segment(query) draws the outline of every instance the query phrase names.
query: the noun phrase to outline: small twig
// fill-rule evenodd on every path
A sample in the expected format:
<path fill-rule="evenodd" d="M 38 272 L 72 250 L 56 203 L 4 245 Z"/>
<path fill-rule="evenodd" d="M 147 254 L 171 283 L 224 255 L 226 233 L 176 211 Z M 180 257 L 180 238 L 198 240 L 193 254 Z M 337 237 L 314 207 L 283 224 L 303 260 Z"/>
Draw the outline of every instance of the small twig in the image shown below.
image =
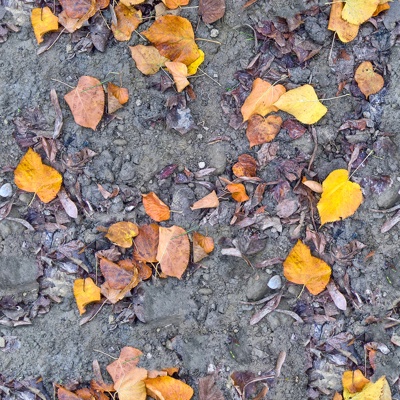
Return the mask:
<path fill-rule="evenodd" d="M 325 101 L 338 99 L 344 97 L 350 96 L 350 94 L 345 94 L 343 95 L 342 95 L 334 97 L 323 99 L 319 99 L 319 101 Z"/>
<path fill-rule="evenodd" d="M 198 68 L 199 72 L 200 71 L 210 79 L 220 86 L 222 86 L 219 82 L 214 79 L 199 67 Z"/>
<path fill-rule="evenodd" d="M 203 41 L 217 44 L 222 45 L 222 43 L 218 41 L 209 39 L 201 38 L 195 38 L 196 41 Z"/>
<path fill-rule="evenodd" d="M 65 28 L 63 28 L 57 37 L 49 47 L 45 50 L 44 51 L 44 52 L 50 50 L 53 46 L 58 40 L 64 32 L 65 30 Z"/>
<path fill-rule="evenodd" d="M 368 157 L 374 153 L 374 152 L 372 149 L 368 154 L 355 170 L 353 172 L 350 176 L 349 179 L 349 181 L 352 177 L 362 165 L 367 159 Z"/>
<path fill-rule="evenodd" d="M 99 350 L 95 349 L 92 350 L 99 353 L 100 353 L 109 357 L 115 360 L 119 359 L 115 357 L 114 357 L 109 354 Z"/>
<path fill-rule="evenodd" d="M 143 39 L 147 41 L 147 38 L 142 35 L 136 30 L 134 30 L 135 33 Z"/>
<path fill-rule="evenodd" d="M 370 207 L 370 211 L 376 212 L 379 213 L 390 213 L 399 209 L 400 209 L 400 204 L 397 205 L 392 207 L 388 209 L 371 209 Z"/>
<path fill-rule="evenodd" d="M 336 36 L 336 31 L 335 31 L 333 36 L 332 43 L 329 54 L 328 59 L 328 63 L 330 62 L 332 55 L 334 43 Z"/>
<path fill-rule="evenodd" d="M 99 308 L 95 313 L 87 322 L 89 322 L 93 320 L 97 315 L 103 307 L 104 305 L 107 301 L 107 299 L 105 299 Z"/>
<path fill-rule="evenodd" d="M 74 89 L 76 88 L 64 82 L 54 78 L 51 78 L 52 81 L 55 81 L 65 85 L 72 89 Z"/>

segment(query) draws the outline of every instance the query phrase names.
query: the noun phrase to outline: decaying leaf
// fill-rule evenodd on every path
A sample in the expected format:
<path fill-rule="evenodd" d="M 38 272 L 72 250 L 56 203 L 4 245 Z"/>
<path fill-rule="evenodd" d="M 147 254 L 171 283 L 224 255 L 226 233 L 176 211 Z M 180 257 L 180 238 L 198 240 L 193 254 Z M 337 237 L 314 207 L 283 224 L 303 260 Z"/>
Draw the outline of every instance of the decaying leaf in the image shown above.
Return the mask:
<path fill-rule="evenodd" d="M 100 269 L 103 276 L 111 289 L 120 290 L 124 289 L 131 281 L 134 274 L 132 270 L 125 269 L 120 265 L 127 265 L 124 263 L 118 264 L 104 258 L 100 258 Z"/>
<path fill-rule="evenodd" d="M 282 95 L 273 105 L 279 109 L 292 115 L 301 122 L 305 124 L 313 124 L 317 122 L 325 115 L 328 110 L 319 100 L 312 86 L 307 84 L 295 89 L 290 90 Z"/>
<path fill-rule="evenodd" d="M 355 39 L 358 33 L 359 29 L 359 25 L 352 24 L 342 18 L 342 11 L 345 3 L 340 1 L 332 2 L 328 28 L 330 30 L 336 32 L 339 38 L 343 43 L 347 43 Z"/>
<path fill-rule="evenodd" d="M 121 108 L 123 104 L 127 103 L 129 99 L 128 89 L 117 86 L 110 82 L 109 81 L 107 89 L 108 101 L 108 113 L 111 114 Z"/>
<path fill-rule="evenodd" d="M 42 163 L 40 155 L 34 152 L 30 147 L 27 152 L 23 157 L 14 172 L 14 181 L 17 187 L 25 191 L 34 193 L 45 203 L 47 203 L 54 199 L 61 188 L 62 178 L 61 174 L 53 168 Z"/>
<path fill-rule="evenodd" d="M 201 17 L 206 24 L 210 24 L 218 20 L 224 16 L 225 12 L 226 5 L 225 4 L 225 0 L 199 0 L 199 8 L 198 12 Z"/>
<path fill-rule="evenodd" d="M 278 111 L 278 107 L 274 105 L 278 100 L 286 91 L 285 87 L 279 84 L 277 85 L 272 85 L 268 82 L 261 79 L 262 78 L 258 78 L 253 82 L 252 89 L 250 94 L 246 99 L 241 109 L 242 116 L 244 122 L 248 120 L 252 115 L 257 114 L 264 116 L 273 111 Z"/>
<path fill-rule="evenodd" d="M 119 246 L 125 248 L 130 248 L 132 245 L 132 238 L 136 237 L 139 233 L 139 229 L 137 225 L 131 222 L 126 221 L 122 221 L 114 224 L 109 227 L 106 236 L 110 241 Z"/>
<path fill-rule="evenodd" d="M 142 15 L 141 11 L 136 9 L 133 7 L 128 7 L 121 3 L 116 5 L 114 10 L 116 15 L 117 23 L 112 23 L 111 28 L 115 38 L 119 41 L 126 41 L 130 40 L 132 34 L 138 27 L 142 21 Z"/>
<path fill-rule="evenodd" d="M 204 377 L 199 379 L 199 400 L 225 400 L 225 398 L 223 394 L 216 384 L 213 376 L 211 375 Z"/>
<path fill-rule="evenodd" d="M 305 285 L 312 295 L 316 295 L 322 292 L 328 284 L 331 274 L 331 267 L 322 260 L 312 256 L 309 248 L 299 240 L 289 254 L 283 264 L 284 270 L 284 276 L 291 282 Z"/>
<path fill-rule="evenodd" d="M 366 97 L 368 99 L 369 96 L 378 92 L 383 88 L 384 84 L 384 80 L 382 76 L 374 72 L 372 63 L 368 61 L 364 61 L 366 62 L 361 63 L 357 69 L 355 75 L 355 79 L 361 91 Z"/>
<path fill-rule="evenodd" d="M 162 0 L 162 1 L 168 9 L 176 9 L 179 7 L 183 6 L 188 5 L 190 0 Z"/>
<path fill-rule="evenodd" d="M 348 171 L 344 169 L 332 171 L 322 184 L 323 190 L 321 198 L 317 205 L 322 225 L 326 223 L 340 220 L 348 217 L 354 214 L 363 201 L 363 197 L 360 186 L 356 183 L 349 181 Z"/>
<path fill-rule="evenodd" d="M 194 393 L 193 389 L 189 386 L 183 382 L 168 376 L 164 376 L 160 377 L 148 379 L 144 380 L 147 390 L 147 394 L 157 400 L 190 400 Z"/>
<path fill-rule="evenodd" d="M 159 71 L 160 68 L 164 66 L 166 61 L 168 61 L 168 58 L 162 56 L 156 48 L 152 46 L 137 45 L 130 48 L 132 57 L 134 60 L 138 69 L 145 75 L 150 75 L 154 74 Z"/>
<path fill-rule="evenodd" d="M 145 0 L 120 0 L 120 3 L 124 4 L 125 6 L 129 7 L 140 4 L 144 3 Z"/>
<path fill-rule="evenodd" d="M 39 45 L 44 40 L 43 35 L 49 32 L 56 31 L 58 28 L 58 18 L 52 12 L 49 7 L 45 7 L 41 8 L 33 8 L 31 15 L 31 21 L 35 36 Z"/>
<path fill-rule="evenodd" d="M 157 254 L 157 259 L 160 264 L 162 272 L 166 275 L 176 277 L 180 279 L 188 266 L 190 253 L 190 243 L 186 231 L 182 228 L 178 226 L 173 226 L 169 228 L 159 227 L 159 242 Z"/>
<path fill-rule="evenodd" d="M 113 381 L 116 387 L 121 380 L 121 379 L 135 369 L 140 360 L 140 357 L 144 354 L 139 350 L 132 347 L 127 346 L 123 348 L 122 347 L 119 358 L 107 366 L 106 368 L 111 377 Z"/>
<path fill-rule="evenodd" d="M 255 159 L 251 156 L 247 154 L 243 154 L 238 157 L 238 162 L 232 166 L 232 172 L 238 177 L 255 177 L 257 172 L 257 163 Z"/>
<path fill-rule="evenodd" d="M 346 0 L 345 5 L 342 12 L 342 18 L 352 24 L 359 25 L 371 18 L 375 11 L 379 3 L 379 0 Z"/>
<path fill-rule="evenodd" d="M 217 195 L 215 191 L 213 191 L 201 199 L 195 202 L 190 208 L 193 210 L 201 209 L 206 208 L 215 208 L 219 206 L 219 200 Z"/>
<path fill-rule="evenodd" d="M 239 202 L 243 202 L 249 200 L 249 196 L 247 195 L 245 186 L 243 184 L 239 183 L 238 183 L 227 184 L 226 189 L 232 194 L 232 198 L 236 201 Z"/>
<path fill-rule="evenodd" d="M 214 249 L 214 242 L 212 238 L 210 237 L 205 236 L 197 232 L 193 232 L 193 262 L 196 263 L 200 262 L 203 258 L 207 257 L 209 253 L 211 253 Z"/>
<path fill-rule="evenodd" d="M 198 47 L 194 39 L 194 32 L 190 21 L 179 16 L 166 15 L 157 19 L 150 27 L 150 28 L 142 33 L 159 51 L 164 57 L 166 57 L 172 61 L 181 62 L 187 65 L 189 65 L 199 58 L 200 55 Z"/>
<path fill-rule="evenodd" d="M 74 393 L 60 386 L 58 386 L 57 391 L 57 396 L 59 400 L 81 400 L 81 397 Z"/>
<path fill-rule="evenodd" d="M 85 279 L 75 279 L 74 284 L 73 291 L 79 312 L 82 314 L 86 311 L 86 307 L 89 303 L 96 302 L 100 301 L 101 297 L 100 288 L 96 286 L 92 279 L 89 277 Z"/>
<path fill-rule="evenodd" d="M 139 227 L 139 232 L 138 236 L 134 239 L 134 258 L 139 261 L 153 263 L 157 263 L 157 258 L 156 258 L 159 239 L 159 227 L 156 223 Z"/>
<path fill-rule="evenodd" d="M 274 139 L 279 132 L 283 121 L 281 117 L 277 115 L 270 115 L 265 118 L 260 115 L 252 115 L 248 121 L 248 125 L 246 130 L 246 134 L 250 144 L 250 147 L 270 142 Z"/>
<path fill-rule="evenodd" d="M 183 89 L 190 84 L 190 83 L 187 78 L 188 74 L 188 67 L 184 64 L 180 62 L 166 62 L 165 65 L 168 69 L 169 71 L 172 75 L 178 92 L 182 92 Z"/>
<path fill-rule="evenodd" d="M 150 193 L 142 195 L 143 199 L 142 199 L 145 211 L 152 219 L 158 222 L 165 221 L 170 219 L 170 210 L 168 206 L 158 198 L 158 197 L 154 192 L 150 192 Z"/>
<path fill-rule="evenodd" d="M 69 106 L 74 117 L 75 122 L 79 125 L 95 130 L 103 115 L 105 102 L 105 94 L 101 83 L 98 79 L 88 76 L 83 76 L 79 79 L 77 87 L 65 95 L 64 98 Z"/>

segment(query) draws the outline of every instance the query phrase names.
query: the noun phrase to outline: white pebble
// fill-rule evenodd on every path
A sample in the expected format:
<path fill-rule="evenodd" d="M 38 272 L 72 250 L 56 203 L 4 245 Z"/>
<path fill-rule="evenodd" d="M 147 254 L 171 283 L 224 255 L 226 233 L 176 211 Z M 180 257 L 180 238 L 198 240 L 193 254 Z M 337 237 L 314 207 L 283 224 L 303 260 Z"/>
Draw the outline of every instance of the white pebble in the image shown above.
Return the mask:
<path fill-rule="evenodd" d="M 219 30 L 214 28 L 214 30 L 213 28 L 210 32 L 210 36 L 213 38 L 214 38 L 218 37 L 219 33 Z"/>
<path fill-rule="evenodd" d="M 1 186 L 0 191 L 0 196 L 5 198 L 7 197 L 11 197 L 12 195 L 12 187 L 10 183 L 5 183 L 5 184 Z"/>
<path fill-rule="evenodd" d="M 206 163 L 202 161 L 198 163 L 199 168 L 201 169 L 205 168 L 206 164 Z"/>
<path fill-rule="evenodd" d="M 142 103 L 141 99 L 137 99 L 135 103 L 137 107 L 141 106 L 142 104 Z"/>
<path fill-rule="evenodd" d="M 208 366 L 207 373 L 210 374 L 214 373 L 216 370 L 216 366 L 213 364 L 209 364 Z"/>
<path fill-rule="evenodd" d="M 269 280 L 268 284 L 267 284 L 269 288 L 274 289 L 280 289 L 282 285 L 281 277 L 279 275 L 275 275 Z"/>

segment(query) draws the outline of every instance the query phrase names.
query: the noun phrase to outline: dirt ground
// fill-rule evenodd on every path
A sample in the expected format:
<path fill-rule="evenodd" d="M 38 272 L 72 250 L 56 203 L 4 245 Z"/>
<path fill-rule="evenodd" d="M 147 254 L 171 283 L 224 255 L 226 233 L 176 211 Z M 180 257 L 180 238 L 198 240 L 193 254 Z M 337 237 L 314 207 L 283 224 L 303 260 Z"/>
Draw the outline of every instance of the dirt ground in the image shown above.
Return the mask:
<path fill-rule="evenodd" d="M 333 33 L 326 29 L 330 6 L 320 2 L 260 0 L 243 10 L 244 1 L 227 0 L 225 18 L 208 26 L 198 19 L 196 8 L 182 10 L 181 15 L 192 20 L 198 37 L 221 42 L 198 41 L 207 58 L 202 68 L 207 74 L 191 80 L 197 99 L 188 103 L 196 126 L 184 135 L 165 126 L 166 99 L 174 90 L 159 91 L 160 74 L 145 78 L 135 67 L 127 43 L 110 40 L 104 53 L 98 51 L 78 52 L 70 35 L 64 34 L 51 49 L 40 55 L 29 20 L 30 5 L 3 0 L 0 11 L 7 7 L 2 20 L 21 26 L 18 33 L 11 32 L 6 42 L 0 45 L 0 186 L 11 182 L 14 203 L 8 219 L 0 220 L 0 375 L 4 381 L 42 377 L 48 396 L 53 397 L 53 383 L 89 382 L 93 376 L 92 361 L 96 358 L 104 368 L 123 346 L 134 346 L 145 353 L 140 365 L 146 368 L 180 366 L 180 378 L 193 387 L 198 397 L 198 379 L 212 372 L 226 399 L 239 399 L 230 379 L 232 371 L 250 371 L 259 375 L 274 368 L 280 352 L 287 352 L 279 379 L 269 381 L 269 399 L 332 399 L 334 392 L 342 390 L 341 379 L 344 370 L 361 368 L 372 381 L 386 374 L 394 399 L 400 399 L 400 349 L 390 339 L 400 335 L 400 325 L 387 326 L 400 318 L 399 225 L 381 234 L 381 226 L 396 213 L 379 213 L 371 210 L 390 208 L 400 203 L 400 135 L 400 50 L 399 41 L 400 2 L 393 2 L 389 11 L 362 26 L 357 38 L 346 46 L 335 39 L 332 47 Z M 229 225 L 237 205 L 232 201 L 222 201 L 218 213 L 191 211 L 189 206 L 210 192 L 196 181 L 178 185 L 175 178 L 185 167 L 195 173 L 205 166 L 216 170 L 203 180 L 214 185 L 219 176 L 232 177 L 232 166 L 241 153 L 256 156 L 259 146 L 250 150 L 244 128 L 233 129 L 232 110 L 221 106 L 233 101 L 229 94 L 238 87 L 237 71 L 244 70 L 259 51 L 251 27 L 277 17 L 289 18 L 314 6 L 321 7 L 317 15 L 304 15 L 299 34 L 321 48 L 315 56 L 286 70 L 285 85 L 313 84 L 320 98 L 336 97 L 340 81 L 349 83 L 341 93 L 351 95 L 324 102 L 330 111 L 314 127 L 319 141 L 312 168 L 320 182 L 334 169 L 346 167 L 356 143 L 361 149 L 357 164 L 374 151 L 351 178 L 362 185 L 365 200 L 354 216 L 325 226 L 319 229 L 329 239 L 324 252 L 341 251 L 332 264 L 333 279 L 347 300 L 347 311 L 337 310 L 326 291 L 316 297 L 285 280 L 281 263 L 262 268 L 253 268 L 242 259 L 220 254 L 232 239 L 247 241 L 255 232 L 263 242 L 259 249 L 248 257 L 252 265 L 274 257 L 285 258 L 297 240 L 293 231 L 298 224 L 283 223 L 281 232 L 273 227 L 261 231 Z M 94 319 L 82 326 L 72 291 L 73 280 L 82 273 L 70 260 L 49 258 L 48 253 L 75 239 L 88 247 L 80 257 L 94 269 L 94 251 L 110 246 L 97 227 L 128 219 L 139 224 L 149 223 L 140 200 L 140 193 L 154 192 L 176 212 L 165 225 L 196 229 L 213 237 L 217 247 L 211 256 L 202 261 L 202 268 L 190 268 L 182 279 L 152 279 L 141 284 L 131 302 L 140 301 L 143 321 L 125 321 L 120 308 L 106 305 Z M 31 108 L 38 107 L 51 127 L 55 117 L 49 95 L 52 88 L 57 90 L 64 118 L 59 159 L 88 148 L 97 154 L 77 173 L 66 171 L 62 176 L 73 200 L 77 199 L 71 188 L 79 181 L 82 198 L 91 205 L 90 213 L 80 207 L 78 218 L 64 223 L 65 229 L 49 230 L 31 221 L 49 221 L 46 206 L 15 187 L 10 167 L 15 167 L 24 153 L 15 140 L 15 120 Z M 96 132 L 77 126 L 63 97 L 70 89 L 61 82 L 74 86 L 83 74 L 105 80 L 116 73 L 114 81 L 129 89 L 130 101 L 108 124 L 102 122 Z M 306 168 L 315 148 L 310 126 L 299 139 L 292 139 L 284 129 L 277 137 L 279 160 L 304 159 Z M 305 322 L 299 323 L 289 315 L 273 312 L 253 326 L 248 322 L 262 306 L 247 304 L 278 292 L 267 285 L 273 276 L 279 276 L 284 284 L 280 309 L 296 312 Z M 385 79 L 385 89 L 367 99 L 355 89 L 354 72 L 360 62 L 370 60 Z M 276 181 L 281 166 L 273 162 L 260 169 L 258 176 L 265 182 Z M 376 353 L 375 371 L 366 358 L 365 344 L 372 342 L 387 346 Z M 366 130 L 338 129 L 346 120 L 369 119 Z M 272 191 L 267 190 L 262 203 L 273 217 L 277 206 Z M 22 321 L 34 303 L 39 313 L 28 325 L 14 326 L 13 321 Z M 179 165 L 173 176 L 159 180 L 156 174 L 170 163 Z M 121 195 L 105 201 L 98 189 L 97 183 L 110 191 L 119 186 Z M 37 280 L 39 257 L 46 273 Z M 129 46 L 145 42 L 134 33 Z M 27 229 L 18 219 L 29 220 L 36 230 Z M 0 398 L 20 398 L 17 393 L 6 395 L 0 388 Z M 274 60 L 270 68 L 285 72 Z M 299 237 L 306 238 L 307 219 Z M 336 349 L 328 342 L 337 337 Z M 13 297 L 15 308 L 5 304 Z M 150 26 L 148 21 L 138 31 Z M 255 186 L 247 183 L 250 192 Z"/>

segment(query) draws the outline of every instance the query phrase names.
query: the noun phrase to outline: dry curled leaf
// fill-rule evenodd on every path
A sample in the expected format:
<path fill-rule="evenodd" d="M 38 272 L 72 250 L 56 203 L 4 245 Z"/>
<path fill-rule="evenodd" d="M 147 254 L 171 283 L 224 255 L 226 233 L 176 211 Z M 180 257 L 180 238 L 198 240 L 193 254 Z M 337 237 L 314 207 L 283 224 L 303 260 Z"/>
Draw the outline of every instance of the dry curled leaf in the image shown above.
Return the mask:
<path fill-rule="evenodd" d="M 355 73 L 355 79 L 361 91 L 366 97 L 368 99 L 369 96 L 378 92 L 383 88 L 384 84 L 384 80 L 382 76 L 374 72 L 372 63 L 368 61 L 364 61 L 366 62 L 361 63 L 357 69 Z"/>
<path fill-rule="evenodd" d="M 23 157 L 14 172 L 14 181 L 17 187 L 25 191 L 35 193 L 44 203 L 48 203 L 56 197 L 61 188 L 62 178 L 61 174 L 53 168 L 42 163 L 40 155 L 34 152 L 30 147 L 27 152 Z"/>
<path fill-rule="evenodd" d="M 344 169 L 340 169 L 331 172 L 322 184 L 323 190 L 321 198 L 317 205 L 322 225 L 326 223 L 340 220 L 348 217 L 354 214 L 363 201 L 363 197 L 361 187 L 356 183 L 349 181 L 348 171 Z"/>
<path fill-rule="evenodd" d="M 348 22 L 342 18 L 342 11 L 345 3 L 340 1 L 336 1 L 338 2 L 333 2 L 331 6 L 331 10 L 329 20 L 328 29 L 335 32 L 343 43 L 347 43 L 355 39 L 358 33 L 359 29 L 359 25 L 352 24 Z"/>
<path fill-rule="evenodd" d="M 79 312 L 82 314 L 86 311 L 86 307 L 89 303 L 96 302 L 100 301 L 101 297 L 100 288 L 97 286 L 95 284 L 91 278 L 84 279 L 76 279 L 74 282 L 73 291 Z"/>
<path fill-rule="evenodd" d="M 342 12 L 342 18 L 352 24 L 359 25 L 371 18 L 379 4 L 379 0 L 346 0 Z"/>
<path fill-rule="evenodd" d="M 163 56 L 162 56 L 156 48 L 152 46 L 136 45 L 137 46 L 130 47 L 131 55 L 135 62 L 137 67 L 142 73 L 146 75 L 150 75 L 154 74 L 159 71 L 160 68 L 164 66 L 166 61 L 169 59 Z"/>
<path fill-rule="evenodd" d="M 105 94 L 101 83 L 98 79 L 88 76 L 83 76 L 79 79 L 77 87 L 65 95 L 64 98 L 70 108 L 75 121 L 78 125 L 95 130 L 103 115 L 105 102 Z"/>
<path fill-rule="evenodd" d="M 193 262 L 196 263 L 200 262 L 203 258 L 207 257 L 209 253 L 211 253 L 214 249 L 214 242 L 212 238 L 210 237 L 205 236 L 197 232 L 193 232 Z"/>
<path fill-rule="evenodd" d="M 43 35 L 49 32 L 56 31 L 58 28 L 58 18 L 52 12 L 49 7 L 45 7 L 41 8 L 33 8 L 31 15 L 31 22 L 37 42 L 39 44 L 44 41 Z"/>
<path fill-rule="evenodd" d="M 290 90 L 282 95 L 273 105 L 279 109 L 293 115 L 296 119 L 305 124 L 313 124 L 317 122 L 325 115 L 328 110 L 319 100 L 312 85 L 307 84 L 295 89 Z"/>
<path fill-rule="evenodd" d="M 210 24 L 218 20 L 224 16 L 226 7 L 225 0 L 199 0 L 199 7 L 198 12 L 201 17 L 206 24 Z"/>
<path fill-rule="evenodd" d="M 232 194 L 232 198 L 236 201 L 239 202 L 243 202 L 249 200 L 249 196 L 247 195 L 245 186 L 243 184 L 239 183 L 238 183 L 227 184 L 226 189 Z"/>
<path fill-rule="evenodd" d="M 109 227 L 106 235 L 105 236 L 113 243 L 121 247 L 126 248 L 130 248 L 132 245 L 132 238 L 136 237 L 139 233 L 139 229 L 137 225 L 131 222 L 126 221 L 122 221 L 114 224 Z"/>
<path fill-rule="evenodd" d="M 109 82 L 108 85 L 107 89 L 108 101 L 108 113 L 111 114 L 121 108 L 123 104 L 127 103 L 129 99 L 128 89 L 127 88 L 123 88 L 113 84 L 113 83 Z"/>
<path fill-rule="evenodd" d="M 283 121 L 281 117 L 277 115 L 270 115 L 265 118 L 260 115 L 252 115 L 248 121 L 248 125 L 246 131 L 246 135 L 249 141 L 251 147 L 262 144 L 270 142 L 274 139 L 279 132 Z"/>
<path fill-rule="evenodd" d="M 172 75 L 178 92 L 182 92 L 183 89 L 190 84 L 190 83 L 187 78 L 188 74 L 188 67 L 184 64 L 180 62 L 166 62 L 165 65 L 167 67 L 169 71 Z"/>
<path fill-rule="evenodd" d="M 139 227 L 139 233 L 134 241 L 134 259 L 138 261 L 153 263 L 157 263 L 157 258 L 156 258 L 159 239 L 159 227 L 156 223 Z"/>
<path fill-rule="evenodd" d="M 321 184 L 319 182 L 310 180 L 304 180 L 302 183 L 314 192 L 317 193 L 321 193 L 323 192 L 323 188 Z"/>
<path fill-rule="evenodd" d="M 312 256 L 309 248 L 299 240 L 289 254 L 283 264 L 284 270 L 284 276 L 291 282 L 305 285 L 310 292 L 314 295 L 321 293 L 325 288 L 330 280 L 331 272 L 331 267 L 322 260 Z"/>
<path fill-rule="evenodd" d="M 257 163 L 255 159 L 251 156 L 247 154 L 243 154 L 238 157 L 238 162 L 232 166 L 232 172 L 238 177 L 254 177 L 256 176 L 257 168 Z"/>
<path fill-rule="evenodd" d="M 219 200 L 217 195 L 215 191 L 213 191 L 201 199 L 197 201 L 191 206 L 191 210 L 194 210 L 206 208 L 215 208 L 219 206 Z"/>
<path fill-rule="evenodd" d="M 185 383 L 171 377 L 167 376 L 160 377 L 148 379 L 144 381 L 146 386 L 147 394 L 157 400 L 190 400 L 194 393 L 193 389 Z"/>
<path fill-rule="evenodd" d="M 162 0 L 162 1 L 167 8 L 170 9 L 176 9 L 179 7 L 183 6 L 188 5 L 190 0 Z"/>
<path fill-rule="evenodd" d="M 158 198 L 158 197 L 154 192 L 150 192 L 150 193 L 142 195 L 143 199 L 142 198 L 144 208 L 147 215 L 151 217 L 154 220 L 158 222 L 165 221 L 170 219 L 170 210 L 168 206 Z"/>
<path fill-rule="evenodd" d="M 121 41 L 126 41 L 130 40 L 132 34 L 138 27 L 142 21 L 142 15 L 141 11 L 136 9 L 133 7 L 128 7 L 121 3 L 120 3 L 114 8 L 115 12 L 117 23 L 112 23 L 111 29 L 116 40 Z"/>

